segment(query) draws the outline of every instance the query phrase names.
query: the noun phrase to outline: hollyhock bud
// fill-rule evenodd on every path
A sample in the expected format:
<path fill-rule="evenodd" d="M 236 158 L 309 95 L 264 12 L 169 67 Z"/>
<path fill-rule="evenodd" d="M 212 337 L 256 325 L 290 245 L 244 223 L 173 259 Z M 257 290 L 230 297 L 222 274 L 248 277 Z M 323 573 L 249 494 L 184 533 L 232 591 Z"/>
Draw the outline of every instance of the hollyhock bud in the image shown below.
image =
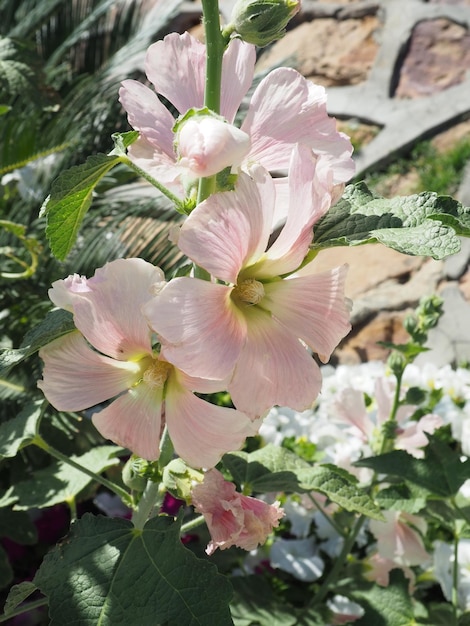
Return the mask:
<path fill-rule="evenodd" d="M 205 114 L 199 115 L 192 110 L 176 123 L 174 129 L 176 133 L 175 146 L 179 158 L 178 162 L 181 167 L 187 168 L 192 175 L 198 178 L 213 176 L 227 167 L 238 166 L 249 151 L 250 147 L 250 138 L 246 133 L 213 114 Z"/>
<path fill-rule="evenodd" d="M 245 496 L 237 492 L 233 483 L 226 481 L 218 470 L 212 469 L 205 473 L 203 482 L 193 487 L 192 498 L 196 511 L 203 514 L 211 536 L 211 540 L 206 549 L 206 553 L 210 555 L 218 548 L 224 550 L 234 545 L 249 551 L 264 543 L 267 537 L 278 524 L 284 513 L 277 503 L 270 505 L 256 498 Z"/>
<path fill-rule="evenodd" d="M 300 0 L 238 0 L 233 9 L 231 17 L 231 22 L 227 30 L 231 30 L 241 37 L 243 41 L 262 47 L 282 37 L 285 33 L 285 29 L 288 22 L 300 9 Z"/>

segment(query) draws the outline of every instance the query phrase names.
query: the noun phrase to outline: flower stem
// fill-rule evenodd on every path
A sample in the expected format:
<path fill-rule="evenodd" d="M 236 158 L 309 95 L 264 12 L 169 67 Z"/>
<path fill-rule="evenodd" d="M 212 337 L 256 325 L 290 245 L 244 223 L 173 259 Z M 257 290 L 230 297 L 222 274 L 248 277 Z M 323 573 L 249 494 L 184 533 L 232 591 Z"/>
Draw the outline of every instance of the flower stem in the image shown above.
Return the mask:
<path fill-rule="evenodd" d="M 345 533 L 335 521 L 323 508 L 317 500 L 309 492 L 308 496 L 311 501 L 324 518 L 333 528 L 337 533 L 339 535 L 344 538 L 345 537 Z"/>
<path fill-rule="evenodd" d="M 133 162 L 126 156 L 121 156 L 120 158 L 122 162 L 135 171 L 140 176 L 146 180 L 156 188 L 174 204 L 177 211 L 182 214 L 187 214 L 186 208 L 184 203 L 181 199 L 176 196 L 168 189 L 152 177 Z"/>
<path fill-rule="evenodd" d="M 189 521 L 181 526 L 180 533 L 183 534 L 201 525 L 205 522 L 205 518 L 201 515 Z"/>
<path fill-rule="evenodd" d="M 321 603 L 330 590 L 331 587 L 336 583 L 342 568 L 347 557 L 350 553 L 355 542 L 356 538 L 364 523 L 366 518 L 363 514 L 357 520 L 349 535 L 346 539 L 340 554 L 336 560 L 332 568 L 322 584 L 319 590 L 310 604 L 309 608 L 312 608 Z"/>
<path fill-rule="evenodd" d="M 133 506 L 133 501 L 131 495 L 126 491 L 114 483 L 84 466 L 74 461 L 69 457 L 63 454 L 47 443 L 40 435 L 36 435 L 32 442 L 32 443 L 60 461 L 82 472 L 108 489 L 122 499 L 123 502 L 128 506 Z"/>
<path fill-rule="evenodd" d="M 12 611 L 7 614 L 0 615 L 0 623 L 9 621 L 13 618 L 43 606 L 47 606 L 48 602 L 48 598 L 43 598 L 24 604 Z"/>
<path fill-rule="evenodd" d="M 205 81 L 204 104 L 209 109 L 218 114 L 220 113 L 222 70 L 222 59 L 226 41 L 222 35 L 220 25 L 220 18 L 218 0 L 202 0 L 203 18 L 203 24 L 205 33 L 206 49 L 206 72 Z M 216 176 L 209 177 L 200 179 L 198 191 L 197 204 L 203 201 L 216 191 Z"/>
<path fill-rule="evenodd" d="M 160 483 L 156 483 L 149 480 L 138 505 L 137 510 L 133 513 L 131 521 L 136 529 L 142 530 L 145 524 L 152 515 L 153 512 L 156 507 L 161 505 L 163 498 L 162 492 L 160 489 Z"/>

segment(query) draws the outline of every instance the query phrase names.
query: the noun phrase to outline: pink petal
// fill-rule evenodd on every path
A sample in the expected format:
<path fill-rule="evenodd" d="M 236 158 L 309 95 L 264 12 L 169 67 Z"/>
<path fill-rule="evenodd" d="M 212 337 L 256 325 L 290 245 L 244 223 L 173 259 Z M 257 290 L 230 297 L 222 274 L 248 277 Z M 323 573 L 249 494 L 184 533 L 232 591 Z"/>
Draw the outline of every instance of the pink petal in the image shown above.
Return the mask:
<path fill-rule="evenodd" d="M 128 122 L 134 129 L 139 131 L 152 146 L 156 152 L 174 159 L 173 142 L 174 136 L 172 130 L 174 123 L 174 118 L 152 90 L 135 80 L 124 80 L 119 93 L 119 100 L 128 114 Z"/>
<path fill-rule="evenodd" d="M 349 139 L 342 133 L 337 132 L 335 120 L 329 117 L 326 110 L 326 98 L 325 89 L 310 82 L 293 69 L 279 68 L 271 72 L 260 82 L 253 95 L 247 115 L 241 128 L 251 136 L 252 146 L 249 159 L 260 163 L 269 170 L 284 169 L 288 167 L 292 146 L 298 142 L 306 144 L 317 154 L 329 155 L 335 173 L 334 182 L 343 182 L 349 179 L 354 170 L 351 157 L 352 149 Z"/>
<path fill-rule="evenodd" d="M 296 337 L 267 314 L 256 307 L 247 308 L 247 339 L 238 359 L 231 383 L 228 388 L 235 406 L 252 418 L 262 415 L 274 405 L 287 406 L 301 412 L 310 407 L 320 391 L 321 385 L 321 375 L 318 367 L 308 352 Z"/>
<path fill-rule="evenodd" d="M 286 222 L 279 235 L 267 252 L 266 256 L 257 265 L 255 270 L 257 277 L 275 276 L 289 273 L 297 269 L 308 252 L 313 236 L 313 225 L 329 208 L 331 203 L 332 181 L 331 173 L 323 167 L 317 167 L 321 158 L 314 158 L 311 151 L 306 145 L 297 144 L 292 151 L 289 173 L 289 206 Z"/>
<path fill-rule="evenodd" d="M 222 64 L 221 107 L 220 113 L 230 122 L 233 122 L 237 111 L 252 82 L 254 73 L 254 67 L 256 60 L 256 51 L 255 46 L 243 42 L 239 39 L 232 39 L 229 44 L 224 54 Z"/>
<path fill-rule="evenodd" d="M 424 453 L 421 449 L 430 443 L 426 433 L 431 434 L 443 425 L 443 420 L 439 415 L 429 414 L 422 417 L 418 422 L 414 422 L 399 432 L 396 443 L 396 448 L 405 450 L 417 458 L 424 458 Z"/>
<path fill-rule="evenodd" d="M 92 419 L 95 426 L 102 436 L 123 447 L 127 448 L 137 455 L 150 461 L 158 459 L 159 455 L 159 444 L 161 432 L 162 389 L 152 389 L 148 385 L 141 383 L 118 398 L 102 411 L 93 414 Z"/>
<path fill-rule="evenodd" d="M 193 107 L 202 108 L 204 100 L 205 65 L 206 56 L 204 45 L 187 32 L 183 34 L 171 33 L 162 40 L 158 41 L 150 46 L 147 52 L 145 67 L 146 74 L 155 87 L 157 93 L 162 95 L 173 104 L 180 114 Z"/>
<path fill-rule="evenodd" d="M 254 170 L 256 182 L 245 173 L 240 173 L 235 190 L 212 195 L 194 210 L 181 228 L 178 245 L 183 252 L 196 263 L 218 278 L 227 282 L 236 283 L 241 268 L 255 262 L 263 253 L 266 248 L 271 228 L 274 206 L 274 188 L 271 179 L 261 167 Z"/>
<path fill-rule="evenodd" d="M 151 326 L 160 337 L 163 345 L 165 359 L 192 376 L 220 380 L 229 375 L 237 359 L 244 340 L 246 323 L 242 314 L 231 301 L 231 288 L 223 285 L 188 277 L 172 279 L 143 309 Z"/>
<path fill-rule="evenodd" d="M 246 415 L 236 410 L 211 404 L 194 395 L 191 391 L 183 387 L 176 379 L 176 373 L 168 383 L 165 405 L 166 417 L 169 433 L 177 454 L 193 467 L 202 467 L 207 468 L 215 466 L 220 460 L 223 454 L 240 449 L 245 441 L 246 437 L 256 434 L 260 424 L 253 424 Z"/>
<path fill-rule="evenodd" d="M 351 388 L 346 388 L 341 391 L 333 405 L 338 415 L 333 417 L 334 421 L 349 424 L 354 427 L 359 431 L 363 441 L 367 442 L 371 439 L 374 428 L 374 425 L 367 412 L 364 400 L 364 396 L 361 391 Z"/>
<path fill-rule="evenodd" d="M 227 167 L 238 166 L 248 151 L 250 146 L 249 136 L 235 126 L 210 116 L 199 116 L 188 119 L 182 126 L 177 136 L 178 153 L 180 157 L 179 162 L 180 167 L 188 168 L 193 177 L 206 177 L 213 176 Z"/>
<path fill-rule="evenodd" d="M 104 354 L 120 360 L 136 359 L 151 353 L 150 330 L 141 310 L 142 305 L 151 298 L 153 286 L 164 281 L 164 275 L 160 269 L 141 259 L 118 259 L 107 264 L 96 271 L 94 277 L 86 281 L 90 291 L 75 294 L 73 300 L 74 323 L 92 346 Z"/>
<path fill-rule="evenodd" d="M 265 296 L 262 301 L 262 306 L 267 309 L 294 335 L 300 338 L 324 359 L 327 360 L 340 341 L 351 329 L 349 318 L 350 313 L 348 303 L 344 295 L 344 283 L 347 270 L 347 265 L 335 269 L 317 274 L 305 275 L 264 284 Z"/>
<path fill-rule="evenodd" d="M 164 152 L 148 142 L 145 136 L 141 135 L 128 149 L 128 157 L 140 168 L 156 180 L 164 185 L 181 198 L 185 196 L 185 191 L 182 184 L 179 179 L 182 173 L 182 169 L 177 164 L 174 156 L 169 156 Z"/>
<path fill-rule="evenodd" d="M 57 339 L 39 350 L 39 355 L 44 362 L 43 379 L 38 382 L 38 386 L 52 405 L 58 410 L 71 411 L 77 411 L 92 407 L 102 402 L 113 398 L 129 388 L 139 380 L 141 371 L 138 363 L 117 361 L 101 355 L 91 349 L 83 337 L 77 332 L 73 332 Z"/>

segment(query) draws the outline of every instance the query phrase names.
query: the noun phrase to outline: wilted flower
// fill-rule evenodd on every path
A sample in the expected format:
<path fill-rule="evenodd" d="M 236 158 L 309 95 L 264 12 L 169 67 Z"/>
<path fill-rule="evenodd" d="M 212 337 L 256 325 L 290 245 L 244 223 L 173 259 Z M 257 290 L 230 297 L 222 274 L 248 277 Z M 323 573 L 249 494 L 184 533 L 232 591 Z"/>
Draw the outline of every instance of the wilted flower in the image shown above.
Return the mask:
<path fill-rule="evenodd" d="M 237 492 L 233 483 L 226 481 L 218 470 L 212 469 L 205 473 L 203 482 L 193 487 L 192 494 L 192 500 L 196 510 L 204 516 L 207 525 L 211 536 L 211 540 L 207 547 L 206 552 L 210 555 L 218 548 L 223 550 L 235 545 L 248 551 L 253 550 L 259 545 L 265 542 L 266 538 L 278 524 L 284 513 L 277 502 L 271 505 L 259 499 L 243 495 Z"/>

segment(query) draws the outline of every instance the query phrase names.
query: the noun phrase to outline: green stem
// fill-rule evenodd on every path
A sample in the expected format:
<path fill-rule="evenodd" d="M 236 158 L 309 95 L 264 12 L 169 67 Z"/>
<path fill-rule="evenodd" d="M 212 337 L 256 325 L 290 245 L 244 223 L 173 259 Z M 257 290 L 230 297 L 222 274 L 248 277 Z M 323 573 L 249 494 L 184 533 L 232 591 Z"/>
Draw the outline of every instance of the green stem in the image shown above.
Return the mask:
<path fill-rule="evenodd" d="M 160 444 L 160 454 L 158 464 L 160 471 L 172 460 L 174 453 L 174 449 L 168 430 L 167 426 L 165 425 Z"/>
<path fill-rule="evenodd" d="M 25 604 L 10 612 L 6 616 L 5 614 L 0 616 L 0 623 L 10 621 L 14 617 L 21 615 L 43 606 L 47 606 L 48 602 L 47 598 L 43 598 Z"/>
<path fill-rule="evenodd" d="M 63 454 L 47 443 L 40 435 L 36 435 L 32 443 L 60 461 L 82 472 L 111 491 L 119 497 L 120 497 L 125 504 L 132 507 L 133 502 L 129 493 L 114 483 L 74 461 L 69 457 Z"/>
<path fill-rule="evenodd" d="M 178 212 L 183 214 L 187 214 L 186 208 L 184 203 L 181 199 L 176 196 L 168 189 L 152 177 L 133 162 L 126 156 L 121 156 L 120 158 L 122 162 L 137 173 L 148 182 L 158 189 L 161 193 L 171 200 L 175 207 Z"/>
<path fill-rule="evenodd" d="M 145 524 L 152 515 L 155 508 L 161 505 L 163 499 L 163 495 L 160 489 L 160 483 L 156 483 L 149 480 L 138 505 L 137 510 L 133 513 L 131 521 L 136 529 L 142 530 Z"/>
<path fill-rule="evenodd" d="M 331 516 L 327 514 L 323 508 L 315 499 L 309 492 L 308 495 L 309 498 L 313 504 L 325 519 L 334 529 L 340 536 L 344 538 L 345 536 L 344 530 L 340 528 L 338 524 L 334 520 Z"/>
<path fill-rule="evenodd" d="M 205 522 L 205 518 L 201 515 L 193 519 L 186 523 L 181 526 L 180 533 L 183 534 L 201 525 Z"/>
<path fill-rule="evenodd" d="M 222 35 L 220 25 L 220 18 L 218 0 L 202 0 L 203 16 L 203 24 L 205 33 L 206 49 L 206 72 L 205 81 L 204 104 L 209 109 L 218 114 L 220 113 L 222 70 L 222 61 L 226 40 Z M 209 177 L 200 179 L 198 191 L 197 204 L 200 203 L 216 191 L 216 176 Z"/>
<path fill-rule="evenodd" d="M 365 521 L 366 517 L 361 515 L 357 520 L 350 534 L 345 540 L 340 554 L 336 560 L 332 568 L 322 584 L 319 590 L 310 604 L 309 608 L 312 608 L 321 603 L 330 590 L 330 589 L 336 582 L 346 559 L 350 553 L 355 542 L 357 536 Z"/>
<path fill-rule="evenodd" d="M 458 563 L 458 554 L 459 538 L 457 533 L 454 538 L 454 560 L 452 574 L 452 605 L 455 617 L 457 617 L 458 607 L 458 576 L 459 572 Z"/>

